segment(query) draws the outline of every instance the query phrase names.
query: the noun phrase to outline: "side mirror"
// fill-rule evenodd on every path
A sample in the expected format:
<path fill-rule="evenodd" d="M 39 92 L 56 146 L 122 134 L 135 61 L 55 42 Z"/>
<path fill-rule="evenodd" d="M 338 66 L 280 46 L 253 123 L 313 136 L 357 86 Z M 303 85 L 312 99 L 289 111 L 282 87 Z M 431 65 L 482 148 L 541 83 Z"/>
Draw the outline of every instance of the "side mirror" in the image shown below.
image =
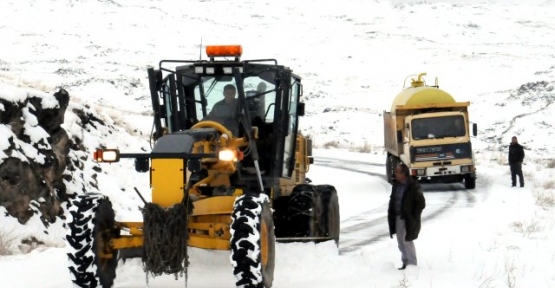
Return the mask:
<path fill-rule="evenodd" d="M 148 172 L 150 167 L 149 166 L 149 159 L 147 158 L 135 158 L 135 170 L 140 173 Z"/>
<path fill-rule="evenodd" d="M 397 136 L 396 134 L 397 138 L 397 142 L 399 143 L 402 143 L 403 141 L 402 132 L 401 130 L 397 130 Z"/>
<path fill-rule="evenodd" d="M 303 102 L 299 102 L 297 105 L 297 112 L 298 116 L 304 116 L 305 114 L 305 103 Z"/>
<path fill-rule="evenodd" d="M 477 123 L 473 123 L 473 135 L 476 136 L 477 136 Z"/>
<path fill-rule="evenodd" d="M 187 164 L 187 169 L 192 172 L 194 173 L 200 171 L 202 167 L 202 165 L 200 159 L 188 159 Z"/>

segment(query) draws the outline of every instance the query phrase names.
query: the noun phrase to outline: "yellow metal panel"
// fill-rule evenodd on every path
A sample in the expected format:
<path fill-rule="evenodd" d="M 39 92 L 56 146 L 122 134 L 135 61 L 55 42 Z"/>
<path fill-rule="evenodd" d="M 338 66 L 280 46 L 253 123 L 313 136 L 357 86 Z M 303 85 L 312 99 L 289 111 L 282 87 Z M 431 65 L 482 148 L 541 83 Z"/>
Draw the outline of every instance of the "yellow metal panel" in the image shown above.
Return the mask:
<path fill-rule="evenodd" d="M 231 222 L 231 213 L 227 214 L 211 214 L 203 215 L 191 216 L 189 222 L 189 224 L 194 223 L 219 223 L 230 224 Z"/>
<path fill-rule="evenodd" d="M 152 202 L 164 207 L 170 207 L 173 205 L 182 201 L 185 182 L 184 175 L 184 159 L 152 159 L 151 174 Z"/>
<path fill-rule="evenodd" d="M 199 200 L 194 202 L 194 207 L 192 215 L 195 216 L 199 215 L 216 214 L 229 214 L 231 218 L 231 214 L 233 210 L 233 205 L 236 198 L 235 196 L 214 196 L 216 197 L 211 197 Z"/>
<path fill-rule="evenodd" d="M 140 247 L 144 244 L 143 239 L 145 239 L 141 236 L 123 236 L 123 237 L 110 240 L 110 246 L 114 249 L 120 249 L 127 248 Z"/>
<path fill-rule="evenodd" d="M 213 238 L 212 238 L 208 236 L 196 235 L 190 234 L 190 237 L 188 241 L 189 246 L 194 247 L 205 249 L 224 250 L 230 250 L 230 243 L 229 239 Z"/>

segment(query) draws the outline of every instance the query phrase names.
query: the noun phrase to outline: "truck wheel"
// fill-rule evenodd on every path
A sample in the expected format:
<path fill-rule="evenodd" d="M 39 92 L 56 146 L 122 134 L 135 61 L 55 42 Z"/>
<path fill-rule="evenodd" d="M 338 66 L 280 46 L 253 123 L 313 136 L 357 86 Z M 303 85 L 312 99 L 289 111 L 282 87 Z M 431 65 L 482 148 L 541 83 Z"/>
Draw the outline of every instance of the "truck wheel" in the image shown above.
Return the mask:
<path fill-rule="evenodd" d="M 340 218 L 338 197 L 337 192 L 334 186 L 328 185 L 318 185 L 316 187 L 320 193 L 322 197 L 323 208 L 322 221 L 322 225 L 324 228 L 325 232 L 323 236 L 332 238 L 335 242 L 337 246 L 339 246 L 340 230 Z"/>
<path fill-rule="evenodd" d="M 231 229 L 231 237 L 230 241 L 231 247 L 231 254 L 230 258 L 236 280 L 236 287 L 253 288 L 271 288 L 273 281 L 275 262 L 275 239 L 273 217 L 268 197 L 264 194 L 260 194 L 260 196 L 244 195 L 238 197 L 235 202 L 232 216 Z"/>
<path fill-rule="evenodd" d="M 322 224 L 323 203 L 321 197 L 321 193 L 317 190 L 315 186 L 308 184 L 299 184 L 294 187 L 290 196 L 289 204 L 286 211 L 288 236 L 293 237 L 317 237 L 325 235 L 325 229 Z"/>
<path fill-rule="evenodd" d="M 110 200 L 102 194 L 94 193 L 88 193 L 80 196 L 70 202 L 66 236 L 68 250 L 69 268 L 73 283 L 80 287 L 112 287 L 116 276 L 117 258 L 117 250 L 111 250 L 109 244 L 109 240 L 118 236 L 119 230 L 115 229 L 115 215 Z"/>
<path fill-rule="evenodd" d="M 475 189 L 475 184 L 476 178 L 474 177 L 470 174 L 466 174 L 464 178 L 464 185 L 466 189 Z"/>

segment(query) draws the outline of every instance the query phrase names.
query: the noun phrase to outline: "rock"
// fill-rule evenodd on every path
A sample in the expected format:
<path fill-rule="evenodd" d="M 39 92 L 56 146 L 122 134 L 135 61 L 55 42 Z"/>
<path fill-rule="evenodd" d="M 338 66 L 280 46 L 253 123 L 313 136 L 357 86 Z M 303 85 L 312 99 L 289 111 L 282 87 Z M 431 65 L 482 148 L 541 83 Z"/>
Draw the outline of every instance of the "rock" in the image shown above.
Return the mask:
<path fill-rule="evenodd" d="M 1 137 L 8 137 L 9 147 L 2 147 L 2 153 L 8 156 L 0 159 L 0 206 L 4 206 L 10 215 L 17 218 L 20 223 L 25 224 L 34 213 L 39 213 L 45 226 L 56 221 L 56 217 L 62 214 L 60 203 L 60 199 L 67 199 L 66 190 L 63 179 L 68 161 L 68 153 L 72 144 L 67 133 L 61 126 L 64 121 L 64 115 L 69 103 L 69 95 L 66 90 L 61 89 L 53 95 L 41 96 L 30 96 L 21 102 L 13 102 L 0 98 L 0 103 L 3 108 L 0 112 L 0 124 L 10 129 L 12 134 Z M 33 207 L 34 203 L 39 207 Z"/>

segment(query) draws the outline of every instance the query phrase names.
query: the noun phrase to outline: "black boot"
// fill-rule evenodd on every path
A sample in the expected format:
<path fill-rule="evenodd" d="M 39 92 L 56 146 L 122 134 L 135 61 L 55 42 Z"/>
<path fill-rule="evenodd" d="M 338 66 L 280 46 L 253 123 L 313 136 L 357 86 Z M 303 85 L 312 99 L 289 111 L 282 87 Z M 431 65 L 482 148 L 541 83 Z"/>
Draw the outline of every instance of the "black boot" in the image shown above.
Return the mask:
<path fill-rule="evenodd" d="M 403 264 L 402 267 L 398 268 L 398 270 L 405 270 L 406 268 L 406 264 Z"/>

